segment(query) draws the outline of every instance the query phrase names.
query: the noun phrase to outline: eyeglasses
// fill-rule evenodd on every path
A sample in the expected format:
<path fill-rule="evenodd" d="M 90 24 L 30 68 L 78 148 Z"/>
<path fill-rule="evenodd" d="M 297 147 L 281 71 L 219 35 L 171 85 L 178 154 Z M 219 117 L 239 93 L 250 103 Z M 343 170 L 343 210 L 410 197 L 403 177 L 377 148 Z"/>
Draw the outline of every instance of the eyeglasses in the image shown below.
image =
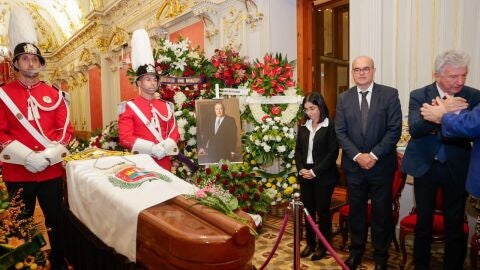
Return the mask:
<path fill-rule="evenodd" d="M 373 69 L 369 67 L 365 67 L 363 68 L 354 68 L 353 71 L 355 74 L 359 74 L 362 73 L 366 74 L 371 73 L 369 72 Z"/>

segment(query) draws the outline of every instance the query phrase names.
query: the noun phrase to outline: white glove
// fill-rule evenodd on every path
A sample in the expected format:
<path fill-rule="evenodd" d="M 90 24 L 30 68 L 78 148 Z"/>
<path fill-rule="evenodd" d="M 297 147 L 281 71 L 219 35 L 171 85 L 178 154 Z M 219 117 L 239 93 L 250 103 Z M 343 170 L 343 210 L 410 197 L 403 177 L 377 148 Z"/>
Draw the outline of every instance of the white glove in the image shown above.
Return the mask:
<path fill-rule="evenodd" d="M 152 156 L 153 156 L 158 159 L 161 159 L 165 157 L 167 153 L 166 152 L 165 148 L 160 144 L 162 143 L 159 143 L 152 146 Z"/>
<path fill-rule="evenodd" d="M 152 153 L 152 149 L 154 145 L 154 143 L 150 141 L 139 138 L 137 138 L 134 143 L 133 147 L 132 148 L 132 153 L 135 154 L 146 154 L 151 155 Z"/>
<path fill-rule="evenodd" d="M 42 154 L 49 162 L 52 165 L 62 162 L 65 157 L 70 154 L 66 147 L 59 143 L 53 143 L 55 144 L 50 144 L 43 152 L 42 150 Z"/>
<path fill-rule="evenodd" d="M 40 172 L 44 170 L 50 165 L 49 162 L 42 153 L 32 152 L 26 157 L 25 164 L 25 168 L 29 171 L 33 173 L 35 173 Z"/>
<path fill-rule="evenodd" d="M 178 147 L 176 143 L 173 139 L 169 138 L 168 138 L 160 143 L 163 147 L 165 150 L 167 155 L 171 156 L 174 155 L 178 155 L 179 151 Z"/>

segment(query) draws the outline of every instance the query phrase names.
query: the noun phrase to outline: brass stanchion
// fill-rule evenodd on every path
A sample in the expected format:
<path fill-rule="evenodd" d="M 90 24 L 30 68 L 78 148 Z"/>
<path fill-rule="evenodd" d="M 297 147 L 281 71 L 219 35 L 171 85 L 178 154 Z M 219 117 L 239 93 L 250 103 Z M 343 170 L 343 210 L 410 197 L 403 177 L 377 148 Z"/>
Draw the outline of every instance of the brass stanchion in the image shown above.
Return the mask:
<path fill-rule="evenodd" d="M 294 260 L 293 269 L 295 270 L 299 270 L 300 268 L 300 242 L 302 237 L 301 232 L 301 217 L 303 209 L 303 204 L 300 200 L 300 195 L 299 193 L 295 193 L 293 197 L 294 197 L 292 204 L 294 227 Z"/>

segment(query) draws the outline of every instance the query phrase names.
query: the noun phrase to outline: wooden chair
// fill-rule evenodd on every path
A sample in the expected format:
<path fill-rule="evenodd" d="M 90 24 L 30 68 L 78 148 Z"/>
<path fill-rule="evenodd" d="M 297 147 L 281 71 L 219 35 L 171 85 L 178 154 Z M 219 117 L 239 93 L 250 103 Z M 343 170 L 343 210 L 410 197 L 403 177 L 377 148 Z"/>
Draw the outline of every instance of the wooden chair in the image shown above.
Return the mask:
<path fill-rule="evenodd" d="M 392 228 L 393 236 L 393 240 L 397 253 L 399 250 L 399 245 L 397 240 L 395 230 L 397 222 L 398 224 L 400 205 L 400 197 L 406 182 L 406 175 L 400 171 L 402 155 L 401 157 L 400 153 L 397 157 L 397 169 L 394 174 L 392 189 L 392 214 L 393 224 Z M 348 228 L 349 204 L 341 207 L 339 211 L 339 227 L 342 237 L 342 249 L 345 249 L 348 238 Z M 371 204 L 369 201 L 367 208 L 367 226 L 370 226 L 371 214 Z"/>
<path fill-rule="evenodd" d="M 470 245 L 470 265 L 472 270 L 476 270 L 478 269 L 477 259 L 479 251 L 478 234 L 475 232 L 471 239 Z"/>
<path fill-rule="evenodd" d="M 477 270 L 478 268 L 477 259 L 479 254 L 480 248 L 479 240 L 480 224 L 480 215 L 477 215 L 476 224 L 476 228 L 471 239 L 470 246 L 470 261 L 471 269 L 473 270 Z"/>
<path fill-rule="evenodd" d="M 436 200 L 432 232 L 432 243 L 442 243 L 445 241 L 444 228 L 444 218 L 442 210 L 443 208 L 443 203 L 442 190 L 440 187 L 437 191 Z M 400 231 L 399 236 L 400 240 L 400 244 L 402 255 L 402 261 L 400 267 L 403 270 L 405 266 L 407 261 L 407 256 L 405 244 L 405 238 L 407 235 L 414 234 L 417 219 L 417 215 L 415 207 L 413 207 L 409 215 L 405 216 L 400 222 Z M 468 237 L 469 232 L 469 228 L 467 218 L 465 217 L 464 229 L 465 237 Z"/>

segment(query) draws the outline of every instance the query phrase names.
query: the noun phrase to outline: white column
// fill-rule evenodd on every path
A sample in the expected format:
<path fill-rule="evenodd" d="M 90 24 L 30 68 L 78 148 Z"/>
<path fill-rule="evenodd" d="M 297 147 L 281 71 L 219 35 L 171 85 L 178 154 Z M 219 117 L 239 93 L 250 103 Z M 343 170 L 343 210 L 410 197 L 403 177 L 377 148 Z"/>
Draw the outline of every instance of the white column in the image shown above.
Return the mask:
<path fill-rule="evenodd" d="M 107 125 L 112 121 L 118 119 L 117 110 L 117 106 L 120 101 L 120 82 L 119 78 L 118 69 L 111 61 L 104 57 L 102 57 L 101 62 L 101 78 L 102 100 L 102 108 L 103 128 Z"/>
<path fill-rule="evenodd" d="M 447 49 L 458 49 L 466 51 L 472 59 L 466 84 L 476 88 L 480 88 L 480 76 L 476 75 L 480 72 L 480 18 L 477 13 L 480 8 L 480 0 L 384 0 L 350 0 L 350 56 L 351 60 L 360 55 L 367 55 L 373 58 L 377 69 L 375 81 L 396 87 L 399 91 L 403 114 L 408 113 L 409 92 L 433 82 L 434 60 L 438 54 Z"/>
<path fill-rule="evenodd" d="M 364 55 L 371 57 L 374 60 L 376 68 L 376 81 L 382 82 L 383 67 L 382 60 L 382 30 L 383 22 L 382 5 L 384 1 L 372 0 L 350 0 L 350 58 L 352 60 L 359 56 Z"/>

